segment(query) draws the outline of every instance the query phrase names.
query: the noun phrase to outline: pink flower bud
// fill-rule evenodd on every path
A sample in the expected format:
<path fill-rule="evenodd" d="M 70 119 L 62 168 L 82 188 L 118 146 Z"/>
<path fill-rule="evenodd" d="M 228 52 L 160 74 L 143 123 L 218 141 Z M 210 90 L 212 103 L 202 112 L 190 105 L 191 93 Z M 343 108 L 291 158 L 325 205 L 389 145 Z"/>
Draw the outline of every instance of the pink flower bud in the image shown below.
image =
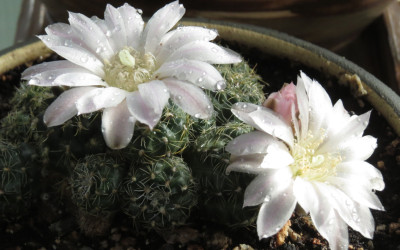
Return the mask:
<path fill-rule="evenodd" d="M 293 104 L 295 108 L 295 114 L 297 114 L 298 110 L 296 91 L 296 86 L 292 83 L 288 84 L 285 84 L 280 91 L 271 93 L 267 99 L 263 104 L 263 106 L 271 109 L 280 115 L 280 117 L 284 119 L 288 124 L 292 124 L 292 117 L 291 108 Z"/>

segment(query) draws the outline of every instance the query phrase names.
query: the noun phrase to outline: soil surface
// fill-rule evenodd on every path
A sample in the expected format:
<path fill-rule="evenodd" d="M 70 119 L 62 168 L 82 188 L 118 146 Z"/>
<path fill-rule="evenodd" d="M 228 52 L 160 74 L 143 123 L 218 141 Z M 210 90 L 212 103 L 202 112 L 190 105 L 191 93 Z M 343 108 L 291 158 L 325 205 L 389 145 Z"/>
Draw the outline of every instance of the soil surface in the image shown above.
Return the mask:
<path fill-rule="evenodd" d="M 0 221 L 0 249 L 157 249 L 311 249 L 328 249 L 327 241 L 321 237 L 313 226 L 309 217 L 305 216 L 293 215 L 287 227 L 288 236 L 279 238 L 275 237 L 259 240 L 254 227 L 231 230 L 223 226 L 196 220 L 196 215 L 189 221 L 187 226 L 182 227 L 172 232 L 156 232 L 138 231 L 132 226 L 132 222 L 122 215 L 116 215 L 108 233 L 102 237 L 87 237 L 80 232 L 79 227 L 74 215 L 67 211 L 68 205 L 51 193 L 43 193 L 40 199 L 34 203 L 29 214 L 21 218 Z M 400 139 L 385 121 L 383 117 L 361 98 L 354 98 L 350 93 L 348 87 L 340 85 L 336 79 L 331 78 L 316 70 L 305 67 L 297 62 L 266 56 L 260 58 L 260 52 L 253 50 L 245 50 L 245 57 L 262 77 L 266 84 L 265 90 L 266 94 L 279 90 L 283 83 L 295 82 L 300 70 L 304 71 L 307 75 L 318 80 L 326 89 L 330 95 L 333 102 L 342 99 L 347 110 L 358 115 L 373 109 L 370 124 L 364 133 L 378 138 L 378 148 L 368 161 L 375 166 L 382 172 L 387 187 L 377 194 L 387 211 L 372 211 L 376 226 L 374 239 L 370 240 L 349 228 L 350 249 L 400 249 Z M 8 100 L 20 82 L 20 73 L 33 63 L 28 63 L 0 76 L 0 115 L 4 116 L 10 108 Z M 49 60 L 53 60 L 57 56 L 52 56 Z M 235 49 L 234 44 L 230 47 Z"/>

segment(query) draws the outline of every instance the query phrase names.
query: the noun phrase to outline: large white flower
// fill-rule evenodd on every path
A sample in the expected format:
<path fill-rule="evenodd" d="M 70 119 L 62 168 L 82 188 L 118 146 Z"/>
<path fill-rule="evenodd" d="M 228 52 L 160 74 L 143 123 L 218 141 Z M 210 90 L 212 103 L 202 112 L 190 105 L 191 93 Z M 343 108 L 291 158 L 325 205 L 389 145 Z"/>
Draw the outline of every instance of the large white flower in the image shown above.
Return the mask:
<path fill-rule="evenodd" d="M 207 119 L 213 114 L 212 104 L 201 88 L 218 91 L 226 86 L 222 76 L 211 64 L 223 64 L 240 62 L 242 58 L 236 53 L 210 42 L 218 35 L 216 31 L 200 27 L 182 27 L 169 31 L 183 16 L 185 9 L 179 2 L 175 1 L 158 10 L 144 26 L 140 11 L 127 4 L 117 8 L 107 5 L 103 20 L 96 17 L 89 18 L 79 13 L 69 13 L 69 24 L 59 23 L 48 26 L 45 35 L 39 37 L 47 46 L 66 60 L 50 62 L 31 67 L 24 72 L 22 77 L 32 85 L 47 86 L 67 86 L 71 88 L 59 96 L 47 109 L 44 116 L 44 122 L 49 126 L 59 125 L 76 115 L 102 110 L 102 129 L 105 140 L 109 147 L 116 149 L 125 147 L 130 141 L 133 135 L 135 121 L 145 123 L 152 129 L 159 121 L 164 107 L 170 98 L 186 112 L 198 118 Z"/>
<path fill-rule="evenodd" d="M 320 234 L 327 239 L 332 249 L 348 249 L 348 234 L 347 225 L 358 231 L 367 238 L 373 238 L 374 221 L 369 208 L 380 210 L 384 209 L 373 190 L 383 190 L 384 184 L 380 171 L 365 161 L 373 152 L 376 147 L 376 138 L 362 135 L 369 121 L 370 111 L 360 116 L 354 115 L 350 116 L 344 108 L 341 100 L 332 105 L 330 98 L 320 84 L 301 73 L 297 81 L 294 101 L 291 108 L 292 120 L 290 124 L 279 114 L 267 108 L 248 103 L 236 103 L 231 111 L 241 120 L 253 126 L 256 130 L 233 139 L 225 149 L 231 153 L 231 163 L 226 170 L 257 174 L 256 178 L 250 183 L 245 192 L 244 206 L 261 205 L 257 221 L 257 230 L 260 238 L 268 237 L 278 232 L 291 216 L 297 203 L 308 213 Z"/>

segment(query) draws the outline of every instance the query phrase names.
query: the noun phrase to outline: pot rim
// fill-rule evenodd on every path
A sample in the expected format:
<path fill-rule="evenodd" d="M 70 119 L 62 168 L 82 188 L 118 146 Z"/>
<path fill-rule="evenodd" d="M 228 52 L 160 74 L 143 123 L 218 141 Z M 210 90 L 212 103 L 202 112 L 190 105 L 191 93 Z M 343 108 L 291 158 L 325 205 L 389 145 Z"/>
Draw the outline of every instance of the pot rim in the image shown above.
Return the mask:
<path fill-rule="evenodd" d="M 255 47 L 263 52 L 278 56 L 284 56 L 290 60 L 294 60 L 312 68 L 321 70 L 326 73 L 336 77 L 342 83 L 349 84 L 351 88 L 355 90 L 355 94 L 365 97 L 374 108 L 382 114 L 399 136 L 400 134 L 400 97 L 390 88 L 371 74 L 354 63 L 328 50 L 303 40 L 294 37 L 285 33 L 262 27 L 246 24 L 195 18 L 184 18 L 178 25 L 193 26 L 201 26 L 218 30 L 219 36 L 225 40 L 240 43 L 250 47 Z M 28 41 L 5 49 L 0 52 L 0 75 L 9 70 L 26 62 L 35 60 L 41 56 L 46 57 L 53 53 L 36 37 Z"/>

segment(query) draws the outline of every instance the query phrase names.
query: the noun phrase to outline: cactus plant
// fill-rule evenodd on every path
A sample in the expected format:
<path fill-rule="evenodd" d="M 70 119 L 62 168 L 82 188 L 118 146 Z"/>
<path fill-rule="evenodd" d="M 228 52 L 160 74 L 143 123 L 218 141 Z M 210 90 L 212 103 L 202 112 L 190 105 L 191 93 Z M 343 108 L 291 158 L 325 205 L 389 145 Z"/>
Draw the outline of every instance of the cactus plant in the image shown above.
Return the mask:
<path fill-rule="evenodd" d="M 31 145 L 31 154 L 37 158 L 30 158 L 31 169 L 37 171 L 49 171 L 63 177 L 68 185 L 61 190 L 77 209 L 75 214 L 83 232 L 93 236 L 104 233 L 116 213 L 122 212 L 131 218 L 136 226 L 143 228 L 161 230 L 184 224 L 189 218 L 193 209 L 203 212 L 201 217 L 232 226 L 247 226 L 254 222 L 254 214 L 251 209 L 242 210 L 243 191 L 249 180 L 247 176 L 239 174 L 226 175 L 224 172 L 230 156 L 223 149 L 231 139 L 251 130 L 251 127 L 237 120 L 229 111 L 232 104 L 239 101 L 260 104 L 265 100 L 259 78 L 247 63 L 243 62 L 235 65 L 222 65 L 217 67 L 225 80 L 225 89 L 218 92 L 205 91 L 214 106 L 215 111 L 209 119 L 201 119 L 187 114 L 176 104 L 170 101 L 164 109 L 160 121 L 151 131 L 147 125 L 137 122 L 131 143 L 124 149 L 112 150 L 105 145 L 101 129 L 101 114 L 97 112 L 76 116 L 59 126 L 47 128 L 42 121 L 46 106 L 62 93 L 61 88 L 49 89 L 21 85 L 12 101 L 14 108 L 1 121 L 0 135 L 4 142 L 1 146 L 3 162 L 16 162 L 13 168 L 15 178 L 26 181 L 20 185 L 20 193 L 9 198 L 15 203 L 2 203 L 2 212 L 3 218 L 7 211 L 21 211 L 14 206 L 21 206 L 20 201 L 28 202 L 26 195 L 34 196 L 27 174 L 21 170 L 27 160 L 16 150 L 24 145 Z M 46 175 L 38 175 L 34 182 L 46 182 Z M 2 166 L 4 177 L 6 167 Z M 7 196 L 1 197 L 11 197 L 8 190 Z"/>

